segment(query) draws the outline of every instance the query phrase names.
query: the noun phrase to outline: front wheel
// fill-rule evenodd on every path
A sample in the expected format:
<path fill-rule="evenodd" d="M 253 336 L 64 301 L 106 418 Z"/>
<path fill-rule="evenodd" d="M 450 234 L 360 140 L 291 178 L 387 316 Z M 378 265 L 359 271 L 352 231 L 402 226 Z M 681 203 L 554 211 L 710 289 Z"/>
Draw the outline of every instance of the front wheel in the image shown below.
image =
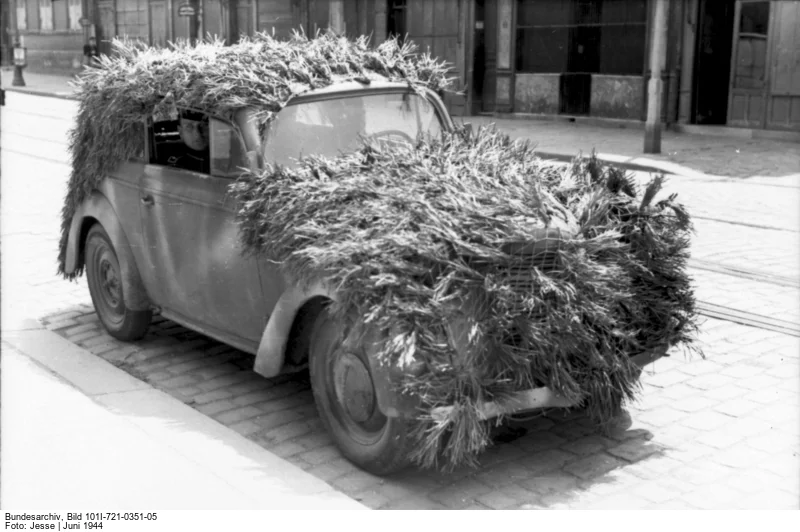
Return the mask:
<path fill-rule="evenodd" d="M 100 224 L 94 224 L 87 234 L 84 251 L 88 283 L 92 300 L 100 321 L 111 336 L 124 341 L 132 341 L 143 337 L 149 326 L 152 316 L 151 310 L 133 311 L 126 307 L 120 266 L 115 250 L 107 233 Z"/>
<path fill-rule="evenodd" d="M 344 341 L 346 333 L 345 327 L 331 316 L 326 309 L 317 318 L 312 334 L 310 350 L 310 375 L 313 393 L 320 416 L 329 433 L 340 450 L 350 461 L 366 471 L 379 475 L 385 475 L 407 467 L 411 439 L 409 433 L 410 421 L 399 417 L 387 417 L 379 409 L 372 375 L 366 353 L 361 347 L 345 348 Z"/>

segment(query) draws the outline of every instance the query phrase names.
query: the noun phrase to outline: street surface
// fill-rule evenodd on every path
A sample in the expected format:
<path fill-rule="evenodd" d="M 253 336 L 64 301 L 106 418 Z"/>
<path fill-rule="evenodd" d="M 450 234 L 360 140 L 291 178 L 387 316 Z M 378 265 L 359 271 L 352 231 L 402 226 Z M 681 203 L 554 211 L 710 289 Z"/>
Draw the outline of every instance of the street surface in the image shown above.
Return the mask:
<path fill-rule="evenodd" d="M 324 430 L 316 412 L 306 373 L 266 380 L 251 371 L 252 357 L 158 317 L 145 339 L 132 344 L 119 343 L 104 332 L 94 312 L 84 277 L 72 284 L 55 275 L 60 212 L 68 174 L 67 132 L 76 108 L 75 101 L 9 93 L 2 114 L 2 196 L 2 328 L 25 318 L 39 319 L 58 334 L 171 395 L 372 508 L 397 509 L 613 508 L 798 509 L 800 498 L 800 408 L 800 178 L 800 174 L 775 178 L 670 178 L 668 186 L 687 205 L 695 223 L 691 270 L 704 313 L 699 340 L 706 359 L 675 353 L 644 370 L 642 395 L 605 433 L 593 427 L 580 412 L 552 412 L 499 429 L 495 446 L 483 455 L 479 468 L 463 468 L 449 474 L 412 470 L 384 479 L 362 472 L 341 457 Z M 515 122 L 532 125 L 526 134 L 536 137 L 536 122 Z"/>

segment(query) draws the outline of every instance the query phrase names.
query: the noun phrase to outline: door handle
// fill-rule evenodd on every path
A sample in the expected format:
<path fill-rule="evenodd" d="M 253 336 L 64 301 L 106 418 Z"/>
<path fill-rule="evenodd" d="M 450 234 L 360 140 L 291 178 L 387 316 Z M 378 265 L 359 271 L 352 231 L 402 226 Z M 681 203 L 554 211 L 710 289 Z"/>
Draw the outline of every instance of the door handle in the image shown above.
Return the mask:
<path fill-rule="evenodd" d="M 152 195 L 141 196 L 141 203 L 146 206 L 150 207 L 154 205 L 154 200 L 152 196 Z"/>

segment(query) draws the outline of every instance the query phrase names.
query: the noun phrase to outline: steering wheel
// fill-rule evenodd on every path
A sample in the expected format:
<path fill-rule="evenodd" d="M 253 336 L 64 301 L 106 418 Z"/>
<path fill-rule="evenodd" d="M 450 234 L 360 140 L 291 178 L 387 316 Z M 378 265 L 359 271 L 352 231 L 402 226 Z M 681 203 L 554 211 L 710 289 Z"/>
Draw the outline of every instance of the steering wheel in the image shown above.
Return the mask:
<path fill-rule="evenodd" d="M 414 145 L 414 139 L 406 133 L 400 130 L 392 129 L 381 131 L 370 135 L 370 139 L 375 139 L 382 143 L 382 141 L 399 142 L 407 143 L 412 146 Z"/>

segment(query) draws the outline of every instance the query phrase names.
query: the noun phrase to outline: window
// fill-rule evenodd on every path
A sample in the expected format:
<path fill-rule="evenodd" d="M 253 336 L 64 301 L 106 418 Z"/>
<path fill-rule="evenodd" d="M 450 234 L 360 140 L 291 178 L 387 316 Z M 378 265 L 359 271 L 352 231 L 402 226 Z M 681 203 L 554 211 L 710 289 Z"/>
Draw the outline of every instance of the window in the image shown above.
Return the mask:
<path fill-rule="evenodd" d="M 52 4 L 52 0 L 39 0 L 40 26 L 40 30 L 53 30 L 53 21 Z"/>
<path fill-rule="evenodd" d="M 155 117 L 152 125 L 150 163 L 204 173 L 209 173 L 209 117 L 203 113 L 185 109 L 180 111 L 176 110 L 171 111 L 162 116 Z"/>
<path fill-rule="evenodd" d="M 244 146 L 238 130 L 230 124 L 217 119 L 213 118 L 210 121 L 210 128 L 211 174 L 215 176 L 237 178 L 249 165 Z"/>
<path fill-rule="evenodd" d="M 81 0 L 69 0 L 68 6 L 69 18 L 69 29 L 74 30 L 80 30 L 82 27 L 80 23 L 80 20 L 82 16 L 82 9 Z"/>
<path fill-rule="evenodd" d="M 443 128 L 437 112 L 431 102 L 415 94 L 399 93 L 373 94 L 305 102 L 288 106 L 278 113 L 268 129 L 263 150 L 264 161 L 290 166 L 303 156 L 314 155 L 333 157 L 340 153 L 358 149 L 364 137 L 384 138 L 388 141 L 412 141 L 420 135 L 440 136 Z"/>
<path fill-rule="evenodd" d="M 770 2 L 762 2 L 742 3 L 741 8 L 738 39 L 734 69 L 734 87 L 744 89 L 759 89 L 764 87 L 766 78 L 767 37 L 768 31 Z"/>
<path fill-rule="evenodd" d="M 644 69 L 647 5 L 645 0 L 518 0 L 516 48 L 517 72 L 548 73 L 576 72 L 625 75 L 641 75 Z"/>
<path fill-rule="evenodd" d="M 16 6 L 17 21 L 17 25 L 18 29 L 23 30 L 27 29 L 27 18 L 26 3 L 22 0 L 18 0 Z"/>

